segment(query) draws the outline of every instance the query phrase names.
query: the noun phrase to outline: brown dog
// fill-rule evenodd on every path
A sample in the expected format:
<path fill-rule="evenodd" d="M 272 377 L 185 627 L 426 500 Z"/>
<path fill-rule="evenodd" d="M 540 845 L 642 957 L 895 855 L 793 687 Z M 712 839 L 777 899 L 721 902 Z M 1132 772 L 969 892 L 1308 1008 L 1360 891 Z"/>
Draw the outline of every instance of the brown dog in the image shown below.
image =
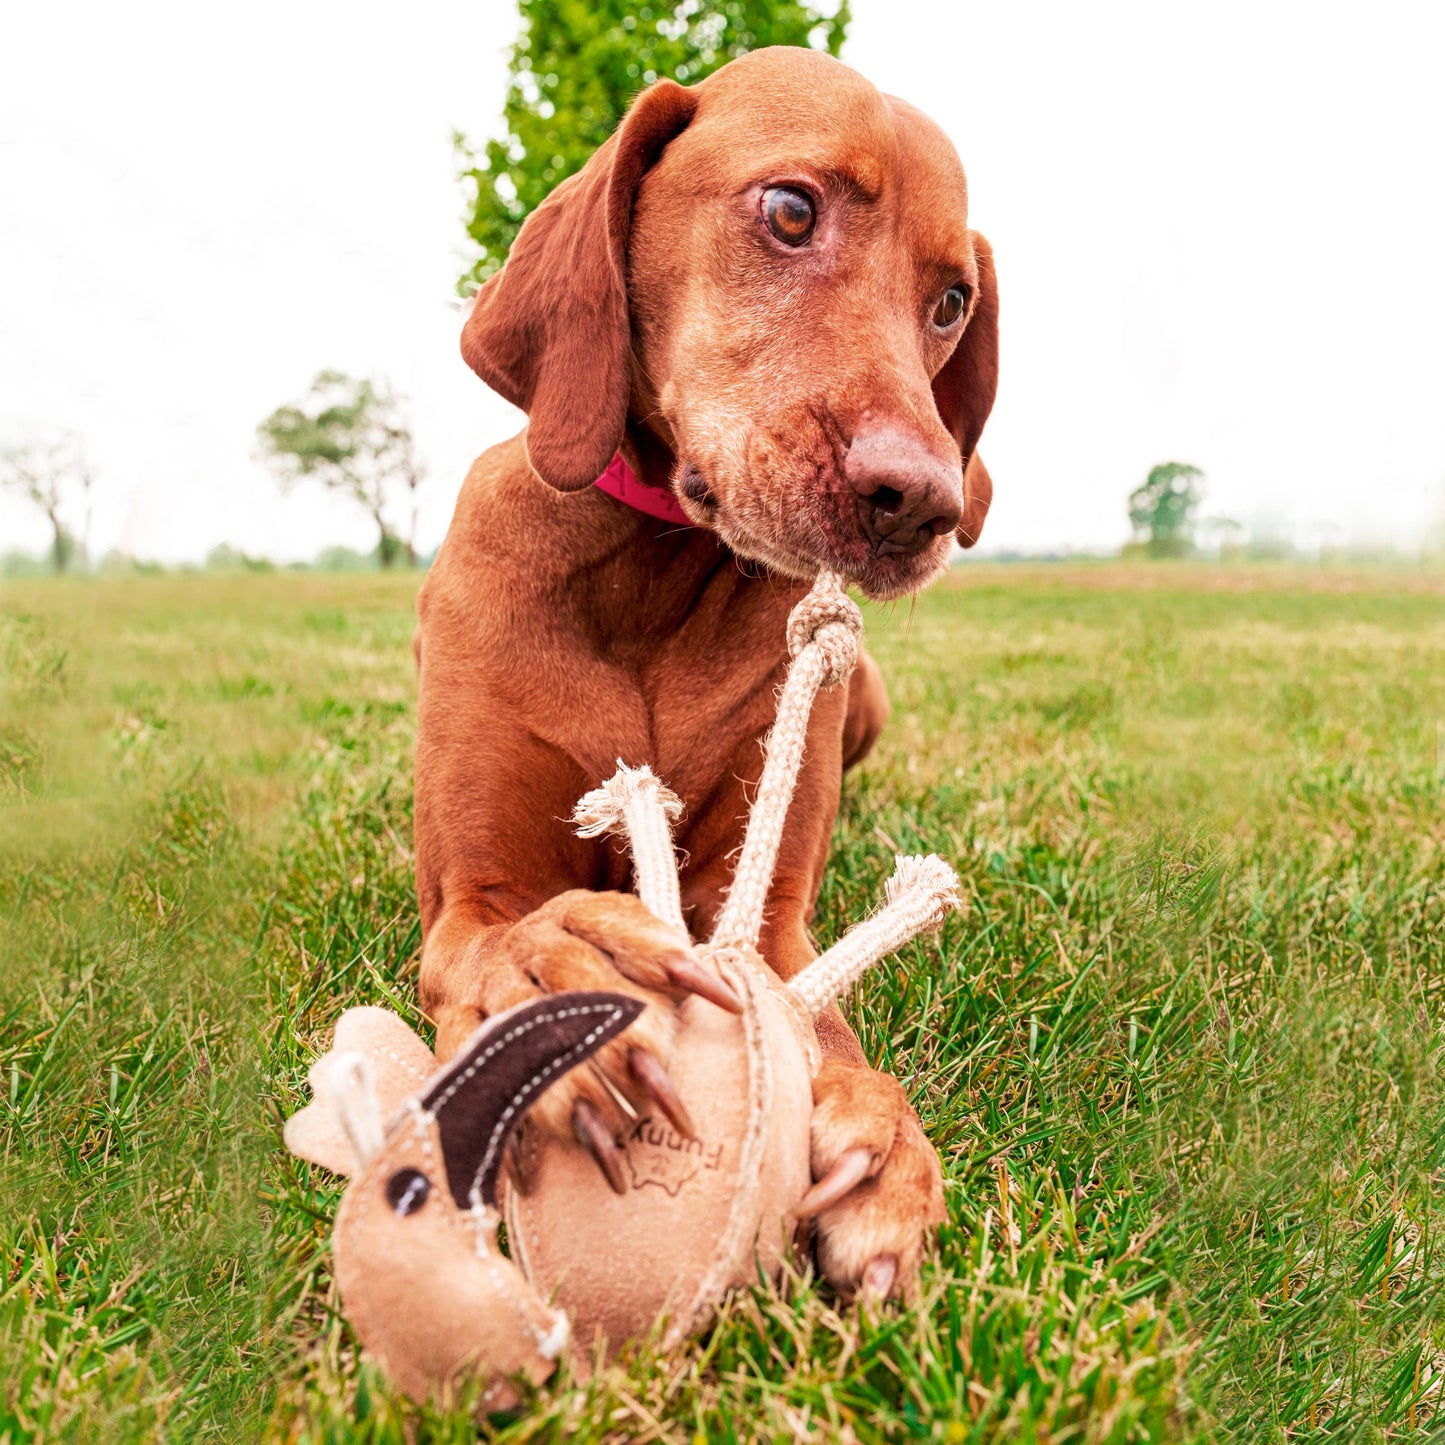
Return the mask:
<path fill-rule="evenodd" d="M 618 1182 L 619 1093 L 679 1114 L 667 1075 L 673 1003 L 688 988 L 729 1005 L 728 990 L 628 893 L 627 861 L 612 844 L 578 839 L 566 821 L 575 800 L 623 761 L 650 764 L 688 803 L 679 833 L 684 903 L 695 936 L 709 930 L 728 881 L 784 666 L 786 614 L 821 565 L 842 571 L 874 598 L 909 594 L 941 573 L 953 540 L 976 541 L 992 488 L 975 448 L 995 393 L 998 308 L 990 248 L 967 224 L 967 183 L 953 148 L 932 122 L 829 57 L 801 49 L 770 49 L 736 60 L 693 89 L 662 81 L 641 94 L 613 137 L 527 221 L 503 270 L 483 287 L 462 338 L 467 362 L 530 417 L 525 432 L 475 462 L 419 601 L 420 720 L 416 759 L 416 875 L 425 940 L 419 986 L 445 1058 L 486 1015 L 542 992 L 581 988 L 635 993 L 650 1004 L 628 1033 L 542 1098 L 531 1125 L 579 1135 Z M 827 1060 L 817 1079 L 812 1156 L 819 1267 L 839 1289 L 887 1292 L 912 1285 L 927 1232 L 943 1217 L 940 1165 L 897 1081 L 871 1070 L 837 1009 L 819 1022 Z M 846 766 L 865 755 L 889 713 L 877 666 L 864 658 L 847 691 L 820 695 L 780 856 L 762 951 L 784 978 L 815 956 L 808 932 Z M 691 528 L 645 515 L 592 485 L 619 449 L 642 483 L 681 501 Z"/>

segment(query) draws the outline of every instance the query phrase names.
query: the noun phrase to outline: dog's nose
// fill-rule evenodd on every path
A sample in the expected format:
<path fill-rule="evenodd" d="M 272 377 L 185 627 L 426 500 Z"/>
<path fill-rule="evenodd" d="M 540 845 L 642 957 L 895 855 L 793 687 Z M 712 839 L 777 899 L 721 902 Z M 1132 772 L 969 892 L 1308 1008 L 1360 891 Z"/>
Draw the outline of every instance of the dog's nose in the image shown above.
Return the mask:
<path fill-rule="evenodd" d="M 918 552 L 939 536 L 955 531 L 963 512 L 962 469 L 938 457 L 922 441 L 890 429 L 856 433 L 845 456 L 845 476 L 857 496 L 859 520 L 875 552 L 881 556 Z"/>

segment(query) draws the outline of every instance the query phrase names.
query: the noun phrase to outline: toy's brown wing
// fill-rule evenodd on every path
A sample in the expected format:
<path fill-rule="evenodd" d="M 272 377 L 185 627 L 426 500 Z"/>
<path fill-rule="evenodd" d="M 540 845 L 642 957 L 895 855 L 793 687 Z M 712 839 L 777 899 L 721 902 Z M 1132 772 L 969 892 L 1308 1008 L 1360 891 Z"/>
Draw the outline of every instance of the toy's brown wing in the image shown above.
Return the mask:
<path fill-rule="evenodd" d="M 459 1209 L 495 1204 L 497 1183 L 507 1139 L 529 1107 L 546 1088 L 625 1029 L 645 1007 L 639 999 L 602 992 L 572 992 L 542 997 L 487 1020 L 419 1098 L 420 1107 L 437 1121 L 450 1190 Z"/>

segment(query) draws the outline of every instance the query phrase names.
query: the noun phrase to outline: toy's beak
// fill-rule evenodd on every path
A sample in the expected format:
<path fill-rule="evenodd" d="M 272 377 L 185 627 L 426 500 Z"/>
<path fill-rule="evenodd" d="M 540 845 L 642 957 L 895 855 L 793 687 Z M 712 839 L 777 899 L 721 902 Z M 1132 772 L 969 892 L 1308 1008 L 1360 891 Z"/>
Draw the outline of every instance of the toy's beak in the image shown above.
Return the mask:
<path fill-rule="evenodd" d="M 431 1083 L 419 1101 L 421 1108 L 435 1117 L 450 1190 L 458 1209 L 496 1205 L 496 1189 L 508 1138 L 536 1098 L 557 1079 L 588 1058 L 633 1022 L 645 1005 L 638 999 L 603 992 L 571 992 L 539 998 L 487 1020 Z"/>

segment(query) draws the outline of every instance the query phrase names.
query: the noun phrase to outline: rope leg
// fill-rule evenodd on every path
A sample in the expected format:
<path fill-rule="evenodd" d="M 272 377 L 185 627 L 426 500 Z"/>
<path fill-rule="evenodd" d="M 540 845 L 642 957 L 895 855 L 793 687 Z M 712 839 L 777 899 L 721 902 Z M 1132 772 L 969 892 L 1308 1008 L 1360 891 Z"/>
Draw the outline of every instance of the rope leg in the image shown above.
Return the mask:
<path fill-rule="evenodd" d="M 947 913 L 961 906 L 954 870 L 934 854 L 923 857 L 897 857 L 895 871 L 887 885 L 887 903 L 876 914 L 849 930 L 841 939 L 800 972 L 786 985 L 815 1015 L 856 982 L 868 968 L 921 933 L 939 927 Z"/>
<path fill-rule="evenodd" d="M 679 880 L 671 823 L 682 812 L 682 801 L 660 781 L 648 766 L 632 769 L 619 760 L 619 770 L 612 778 L 580 799 L 572 817 L 579 837 L 591 838 L 610 833 L 625 836 L 631 852 L 638 896 L 657 918 L 687 934 L 681 908 Z"/>

